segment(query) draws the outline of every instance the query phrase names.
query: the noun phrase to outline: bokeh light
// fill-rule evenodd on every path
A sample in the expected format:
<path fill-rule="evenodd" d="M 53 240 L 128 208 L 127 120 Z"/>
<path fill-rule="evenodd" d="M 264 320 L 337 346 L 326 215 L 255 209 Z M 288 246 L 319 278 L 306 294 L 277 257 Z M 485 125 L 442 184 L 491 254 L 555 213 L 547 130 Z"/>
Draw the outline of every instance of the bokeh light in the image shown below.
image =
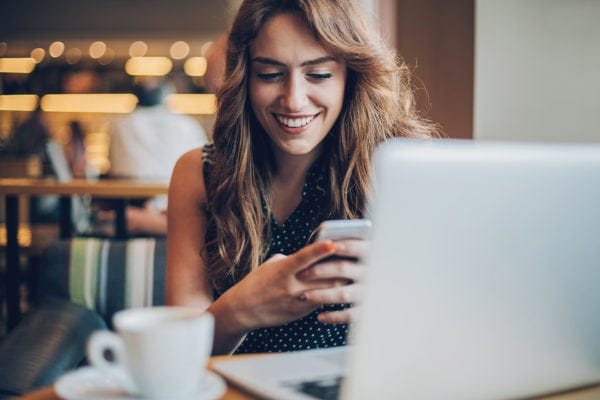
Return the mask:
<path fill-rule="evenodd" d="M 56 58 L 60 57 L 63 53 L 65 49 L 65 45 L 63 42 L 59 41 L 54 41 L 56 42 L 51 43 L 48 49 L 48 52 L 51 57 Z"/>
<path fill-rule="evenodd" d="M 36 64 L 39 64 L 44 58 L 46 53 L 44 49 L 40 48 L 36 48 L 31 51 L 30 56 L 34 59 Z"/>
<path fill-rule="evenodd" d="M 207 61 L 205 57 L 191 57 L 185 61 L 183 68 L 186 75 L 194 77 L 204 76 L 206 72 L 207 68 Z"/>
<path fill-rule="evenodd" d="M 170 54 L 173 59 L 177 59 L 177 60 L 185 58 L 189 53 L 190 49 L 189 44 L 184 41 L 178 41 L 174 43 L 173 43 L 170 48 Z"/>
<path fill-rule="evenodd" d="M 91 58 L 98 59 L 100 58 L 105 54 L 107 47 L 105 43 L 101 41 L 96 41 L 91 44 L 89 48 L 89 54 Z"/>
<path fill-rule="evenodd" d="M 142 57 L 146 55 L 148 48 L 147 44 L 145 42 L 141 41 L 135 41 L 130 45 L 129 49 L 129 53 L 130 57 Z"/>

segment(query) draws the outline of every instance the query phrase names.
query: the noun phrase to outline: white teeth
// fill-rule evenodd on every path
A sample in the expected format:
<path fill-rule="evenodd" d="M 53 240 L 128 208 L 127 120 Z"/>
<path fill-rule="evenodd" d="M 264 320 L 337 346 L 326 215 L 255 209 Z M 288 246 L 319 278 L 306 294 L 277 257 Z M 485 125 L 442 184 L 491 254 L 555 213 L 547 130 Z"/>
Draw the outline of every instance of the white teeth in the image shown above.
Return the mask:
<path fill-rule="evenodd" d="M 295 128 L 304 126 L 311 122 L 314 119 L 315 115 L 309 116 L 310 117 L 296 118 L 289 118 L 278 115 L 276 115 L 277 120 L 282 124 L 288 127 Z"/>

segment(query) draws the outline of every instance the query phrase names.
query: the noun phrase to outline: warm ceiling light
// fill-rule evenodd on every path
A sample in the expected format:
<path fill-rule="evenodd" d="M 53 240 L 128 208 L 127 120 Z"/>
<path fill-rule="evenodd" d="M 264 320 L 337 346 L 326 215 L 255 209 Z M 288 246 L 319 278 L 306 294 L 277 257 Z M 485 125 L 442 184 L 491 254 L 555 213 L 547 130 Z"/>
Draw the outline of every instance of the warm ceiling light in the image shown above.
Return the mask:
<path fill-rule="evenodd" d="M 137 104 L 137 97 L 132 94 L 50 94 L 42 97 L 41 102 L 41 107 L 43 111 L 52 112 L 62 112 L 117 113 L 129 113 L 134 110 Z"/>
<path fill-rule="evenodd" d="M 54 58 L 60 57 L 63 53 L 65 49 L 65 46 L 63 42 L 57 41 L 52 43 L 51 43 L 48 50 L 49 55 Z"/>
<path fill-rule="evenodd" d="M 65 55 L 67 63 L 73 65 L 71 64 L 76 64 L 81 59 L 82 55 L 82 51 L 78 48 L 71 48 L 67 50 Z"/>
<path fill-rule="evenodd" d="M 29 95 L 0 95 L 0 110 L 5 111 L 32 111 L 36 109 L 39 99 L 37 95 L 27 94 Z"/>
<path fill-rule="evenodd" d="M 173 112 L 187 114 L 198 114 L 211 115 L 216 112 L 216 97 L 212 94 L 169 94 L 166 99 L 167 108 Z"/>
<path fill-rule="evenodd" d="M 190 49 L 189 44 L 184 41 L 178 41 L 174 43 L 173 43 L 170 48 L 170 54 L 173 59 L 182 59 L 186 57 L 189 53 Z"/>
<path fill-rule="evenodd" d="M 46 56 L 46 50 L 45 50 L 40 47 L 33 49 L 29 55 L 33 58 L 36 64 L 38 64 L 43 61 L 45 54 Z"/>
<path fill-rule="evenodd" d="M 205 57 L 189 57 L 184 64 L 183 68 L 185 73 L 189 76 L 197 77 L 202 76 L 206 73 L 207 67 L 207 61 Z"/>
<path fill-rule="evenodd" d="M 134 76 L 163 76 L 169 73 L 172 68 L 172 61 L 166 57 L 133 57 L 126 62 L 125 69 L 128 74 Z"/>
<path fill-rule="evenodd" d="M 135 41 L 130 45 L 129 49 L 129 53 L 130 57 L 141 57 L 145 56 L 148 49 L 148 47 L 146 43 L 142 41 Z"/>
<path fill-rule="evenodd" d="M 21 73 L 25 74 L 30 73 L 34 69 L 36 64 L 34 58 L 28 57 L 22 58 L 0 58 L 0 73 Z"/>
<path fill-rule="evenodd" d="M 89 48 L 89 53 L 90 57 L 94 59 L 98 59 L 103 56 L 106 51 L 107 47 L 105 43 L 101 41 L 96 41 L 91 44 Z"/>

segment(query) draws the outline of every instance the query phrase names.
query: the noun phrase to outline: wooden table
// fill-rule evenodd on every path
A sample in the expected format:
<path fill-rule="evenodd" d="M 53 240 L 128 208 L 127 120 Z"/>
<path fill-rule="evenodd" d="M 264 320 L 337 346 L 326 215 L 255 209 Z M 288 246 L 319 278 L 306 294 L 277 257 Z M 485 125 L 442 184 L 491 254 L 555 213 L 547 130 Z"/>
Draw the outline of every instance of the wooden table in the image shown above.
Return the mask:
<path fill-rule="evenodd" d="M 7 241 L 6 248 L 6 275 L 5 284 L 7 319 L 6 323 L 8 330 L 12 329 L 17 323 L 20 317 L 19 303 L 20 269 L 19 263 L 20 251 L 18 242 L 19 212 L 19 196 L 57 195 L 61 197 L 60 224 L 60 234 L 62 238 L 71 237 L 73 229 L 71 217 L 71 195 L 88 195 L 99 198 L 114 199 L 116 203 L 116 237 L 126 237 L 125 207 L 128 199 L 137 199 L 151 197 L 168 193 L 168 184 L 149 182 L 122 180 L 101 180 L 97 181 L 75 180 L 64 182 L 47 179 L 17 179 L 8 178 L 0 180 L 0 195 L 5 196 L 5 216 Z"/>
<path fill-rule="evenodd" d="M 600 385 L 590 388 L 548 396 L 540 397 L 539 400 L 596 400 L 600 399 Z M 21 397 L 22 400 L 61 400 L 52 387 L 49 387 L 33 392 Z M 246 400 L 255 399 L 255 397 L 241 389 L 235 387 L 228 384 L 226 391 L 220 400 Z M 208 365 L 210 370 L 210 365 L 214 362 L 222 360 L 226 358 L 255 357 L 262 356 L 259 354 L 246 354 L 248 355 L 224 356 L 217 356 L 211 357 Z"/>

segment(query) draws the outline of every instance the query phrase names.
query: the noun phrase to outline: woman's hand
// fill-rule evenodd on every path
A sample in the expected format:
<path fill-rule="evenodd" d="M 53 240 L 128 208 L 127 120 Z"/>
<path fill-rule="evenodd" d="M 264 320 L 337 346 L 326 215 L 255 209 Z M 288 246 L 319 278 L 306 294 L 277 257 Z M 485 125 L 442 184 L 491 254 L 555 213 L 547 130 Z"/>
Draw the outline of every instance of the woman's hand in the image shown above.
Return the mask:
<path fill-rule="evenodd" d="M 299 272 L 296 276 L 306 283 L 313 283 L 318 282 L 325 283 L 323 287 L 311 289 L 304 293 L 307 302 L 322 304 L 336 304 L 357 303 L 362 295 L 362 281 L 366 271 L 365 265 L 360 262 L 366 255 L 369 242 L 364 240 L 344 240 L 333 242 L 335 248 L 335 255 L 341 257 L 331 257 Z M 318 317 L 319 321 L 325 323 L 343 323 L 350 322 L 356 319 L 357 307 L 352 307 L 341 310 L 321 313 Z"/>
<path fill-rule="evenodd" d="M 310 267 L 322 259 L 332 255 L 339 250 L 333 242 L 318 242 L 309 245 L 288 256 L 279 254 L 272 257 L 223 294 L 216 303 L 225 304 L 232 316 L 231 320 L 238 328 L 239 334 L 263 327 L 280 325 L 300 318 L 310 313 L 321 305 L 321 301 L 310 299 L 307 294 L 320 289 L 327 289 L 340 283 L 330 279 L 300 279 L 297 273 Z M 359 277 L 355 274 L 342 277 L 346 279 L 353 279 Z"/>

